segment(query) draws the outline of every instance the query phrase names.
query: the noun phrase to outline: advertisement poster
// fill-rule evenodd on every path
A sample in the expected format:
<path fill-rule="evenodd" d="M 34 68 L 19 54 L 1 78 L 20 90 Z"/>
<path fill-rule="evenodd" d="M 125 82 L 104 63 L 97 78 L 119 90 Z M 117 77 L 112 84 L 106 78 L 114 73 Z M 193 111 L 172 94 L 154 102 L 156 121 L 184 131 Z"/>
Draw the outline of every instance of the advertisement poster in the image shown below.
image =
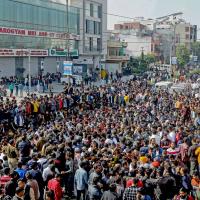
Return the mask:
<path fill-rule="evenodd" d="M 73 66 L 73 73 L 76 75 L 81 75 L 82 77 L 83 71 L 83 66 L 79 66 L 81 65 L 77 66 Z"/>
<path fill-rule="evenodd" d="M 70 61 L 64 61 L 63 64 L 63 75 L 65 76 L 69 75 L 72 75 L 72 71 L 73 63 Z"/>

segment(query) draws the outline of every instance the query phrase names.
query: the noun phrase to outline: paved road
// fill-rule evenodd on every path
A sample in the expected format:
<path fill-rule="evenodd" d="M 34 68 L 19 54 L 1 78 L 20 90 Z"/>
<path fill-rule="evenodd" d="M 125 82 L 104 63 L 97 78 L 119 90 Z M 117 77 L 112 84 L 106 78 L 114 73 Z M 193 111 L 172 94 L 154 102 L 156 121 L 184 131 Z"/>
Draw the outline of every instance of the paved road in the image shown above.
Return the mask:
<path fill-rule="evenodd" d="M 64 85 L 60 83 L 54 82 L 53 85 L 53 92 L 54 94 L 61 93 L 63 91 Z M 37 92 L 36 87 L 32 87 L 31 89 L 31 93 L 33 93 L 39 96 L 42 95 L 42 96 L 50 94 L 49 93 L 49 91 L 44 92 L 46 93 L 41 92 Z M 93 82 L 92 85 L 99 87 L 99 86 L 107 84 L 105 82 L 105 81 L 100 80 L 102 81 Z M 122 76 L 122 81 L 126 81 L 131 79 L 133 77 L 131 76 L 124 76 L 123 78 Z M 22 99 L 22 97 L 21 99 L 18 95 L 16 98 L 15 93 L 15 89 L 14 91 L 14 95 L 18 102 L 19 101 Z M 24 91 L 23 93 L 23 97 L 26 97 L 27 95 L 28 94 Z M 10 92 L 8 88 L 7 91 L 7 97 L 9 97 Z M 6 98 L 5 96 L 4 98 Z"/>

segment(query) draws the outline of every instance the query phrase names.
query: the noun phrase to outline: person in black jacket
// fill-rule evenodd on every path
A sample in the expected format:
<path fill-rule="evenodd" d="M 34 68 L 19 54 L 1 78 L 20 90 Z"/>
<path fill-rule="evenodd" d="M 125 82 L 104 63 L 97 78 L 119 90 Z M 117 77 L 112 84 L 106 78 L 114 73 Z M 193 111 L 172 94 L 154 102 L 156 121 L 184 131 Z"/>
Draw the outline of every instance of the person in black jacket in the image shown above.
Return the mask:
<path fill-rule="evenodd" d="M 27 139 L 26 135 L 24 134 L 21 141 L 20 141 L 18 145 L 18 149 L 20 153 L 21 162 L 24 164 L 28 163 L 26 162 L 30 159 L 29 155 L 30 156 L 31 145 L 29 141 Z"/>

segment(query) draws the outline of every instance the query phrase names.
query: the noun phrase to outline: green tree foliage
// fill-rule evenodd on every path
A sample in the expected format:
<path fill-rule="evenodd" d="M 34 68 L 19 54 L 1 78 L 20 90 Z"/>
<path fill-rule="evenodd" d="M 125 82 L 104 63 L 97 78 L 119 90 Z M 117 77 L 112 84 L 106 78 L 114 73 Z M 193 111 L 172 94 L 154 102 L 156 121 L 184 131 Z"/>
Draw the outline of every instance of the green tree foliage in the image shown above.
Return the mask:
<path fill-rule="evenodd" d="M 132 71 L 132 72 L 136 72 L 140 73 L 146 71 L 149 64 L 154 63 L 156 60 L 155 56 L 152 54 L 143 55 L 145 54 L 142 51 L 141 56 L 137 57 L 133 57 L 131 56 L 129 61 L 128 63 L 128 67 L 130 67 Z"/>
<path fill-rule="evenodd" d="M 155 55 L 151 54 L 146 54 L 148 55 L 144 55 L 144 60 L 145 60 L 147 64 L 151 64 L 156 62 L 156 58 Z"/>
<path fill-rule="evenodd" d="M 176 49 L 176 55 L 178 63 L 179 68 L 180 67 L 183 67 L 189 62 L 190 58 L 190 54 L 189 50 L 184 46 L 186 45 L 179 45 Z"/>

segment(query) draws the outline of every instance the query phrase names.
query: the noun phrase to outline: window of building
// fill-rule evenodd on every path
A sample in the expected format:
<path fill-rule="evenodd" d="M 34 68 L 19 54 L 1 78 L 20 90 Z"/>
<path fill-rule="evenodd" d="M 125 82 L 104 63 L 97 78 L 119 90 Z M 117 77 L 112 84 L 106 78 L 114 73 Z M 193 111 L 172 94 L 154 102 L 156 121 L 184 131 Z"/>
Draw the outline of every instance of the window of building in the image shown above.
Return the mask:
<path fill-rule="evenodd" d="M 93 38 L 91 36 L 89 39 L 89 51 L 93 51 Z"/>
<path fill-rule="evenodd" d="M 189 27 L 185 27 L 185 32 L 189 32 Z"/>
<path fill-rule="evenodd" d="M 94 21 L 94 34 L 98 34 L 97 29 L 97 23 L 98 22 Z"/>
<path fill-rule="evenodd" d="M 86 33 L 91 34 L 95 34 L 95 25 L 94 24 L 95 22 L 90 20 L 86 20 Z"/>
<path fill-rule="evenodd" d="M 94 34 L 94 21 L 91 21 L 90 19 L 90 34 Z"/>
<path fill-rule="evenodd" d="M 85 40 L 85 50 L 86 52 L 89 51 L 89 37 L 86 37 Z"/>
<path fill-rule="evenodd" d="M 89 20 L 86 20 L 86 33 L 89 33 L 90 32 L 89 25 L 90 27 L 90 23 Z"/>
<path fill-rule="evenodd" d="M 98 31 L 97 31 L 99 35 L 102 33 L 102 27 L 100 26 L 102 26 L 101 22 L 97 22 L 97 24 L 98 28 L 97 26 Z"/>
<path fill-rule="evenodd" d="M 86 9 L 85 7 L 86 12 L 86 16 L 90 16 L 90 3 L 86 3 Z"/>
<path fill-rule="evenodd" d="M 98 18 L 102 18 L 102 6 L 98 6 Z"/>
<path fill-rule="evenodd" d="M 99 35 L 101 34 L 101 23 L 96 21 L 94 21 L 94 34 Z"/>
<path fill-rule="evenodd" d="M 97 38 L 97 51 L 101 51 L 101 45 L 102 47 L 101 42 L 101 38 Z"/>
<path fill-rule="evenodd" d="M 90 16 L 93 17 L 94 15 L 94 6 L 91 2 L 90 7 Z"/>
<path fill-rule="evenodd" d="M 93 51 L 97 51 L 97 38 L 93 38 Z"/>
<path fill-rule="evenodd" d="M 186 40 L 189 40 L 190 39 L 190 35 L 188 34 L 185 35 Z"/>
<path fill-rule="evenodd" d="M 93 12 L 94 10 L 93 14 L 93 17 L 98 18 L 98 5 L 94 4 L 93 8 L 94 8 Z"/>

